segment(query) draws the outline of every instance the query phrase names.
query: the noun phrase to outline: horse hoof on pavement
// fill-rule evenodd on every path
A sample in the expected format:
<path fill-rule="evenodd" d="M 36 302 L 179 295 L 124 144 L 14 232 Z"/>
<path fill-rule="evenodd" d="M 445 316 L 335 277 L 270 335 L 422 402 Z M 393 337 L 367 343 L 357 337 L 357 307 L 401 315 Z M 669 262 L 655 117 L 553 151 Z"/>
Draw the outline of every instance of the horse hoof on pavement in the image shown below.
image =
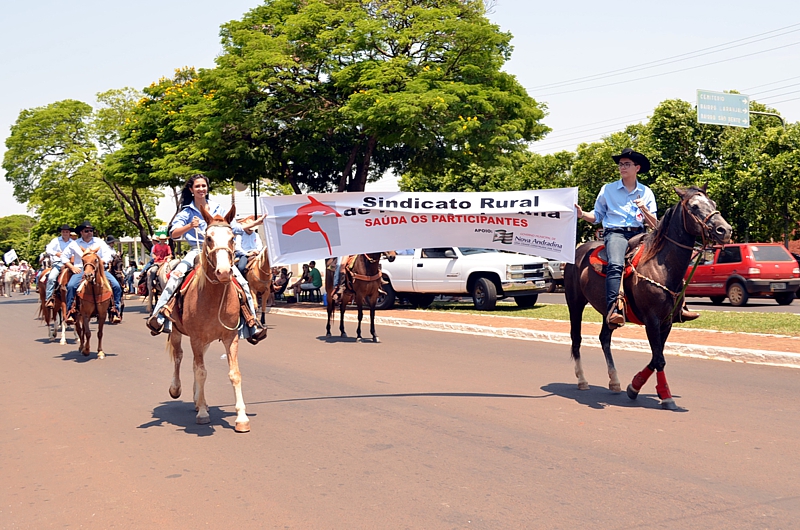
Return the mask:
<path fill-rule="evenodd" d="M 589 386 L 588 382 L 581 382 L 577 384 L 578 390 L 589 390 Z"/>
<path fill-rule="evenodd" d="M 103 351 L 98 351 L 97 357 L 99 358 L 97 359 L 104 359 L 105 357 L 105 355 Z"/>
<path fill-rule="evenodd" d="M 374 343 L 379 343 L 381 342 L 379 338 L 376 336 L 372 338 Z"/>
<path fill-rule="evenodd" d="M 235 425 L 235 431 L 238 432 L 243 433 L 250 432 L 250 423 L 249 421 L 247 422 L 236 422 Z"/>
<path fill-rule="evenodd" d="M 662 409 L 671 410 L 677 410 L 677 406 L 673 398 L 669 398 L 662 400 L 661 404 L 662 408 Z"/>
<path fill-rule="evenodd" d="M 174 389 L 170 386 L 169 391 L 170 396 L 174 399 L 178 399 L 181 395 L 181 388 Z"/>
<path fill-rule="evenodd" d="M 326 333 L 326 337 L 331 337 L 331 333 L 329 331 L 327 332 Z"/>
<path fill-rule="evenodd" d="M 206 424 L 210 423 L 210 417 L 208 416 L 198 416 L 196 419 L 196 424 Z"/>
<path fill-rule="evenodd" d="M 81 352 L 83 356 L 89 356 L 90 354 L 91 353 L 87 350 L 88 351 L 84 351 L 82 350 Z"/>
<path fill-rule="evenodd" d="M 357 343 L 361 343 L 362 342 L 362 338 L 361 337 L 357 337 L 356 340 Z"/>
<path fill-rule="evenodd" d="M 609 386 L 609 390 L 615 393 L 620 393 L 621 391 L 621 384 L 617 383 L 610 383 Z"/>
<path fill-rule="evenodd" d="M 633 400 L 637 399 L 639 392 L 634 389 L 631 384 L 629 384 L 626 391 L 628 397 L 632 400 Z"/>

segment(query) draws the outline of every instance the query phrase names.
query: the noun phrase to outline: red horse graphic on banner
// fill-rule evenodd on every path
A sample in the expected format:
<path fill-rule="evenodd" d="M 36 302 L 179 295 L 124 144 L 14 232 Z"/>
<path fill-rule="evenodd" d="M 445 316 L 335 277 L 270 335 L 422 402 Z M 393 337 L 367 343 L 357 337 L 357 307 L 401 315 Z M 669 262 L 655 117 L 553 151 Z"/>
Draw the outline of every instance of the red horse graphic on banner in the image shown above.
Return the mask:
<path fill-rule="evenodd" d="M 282 227 L 282 233 L 289 236 L 292 236 L 303 230 L 307 230 L 320 233 L 324 238 L 328 247 L 329 253 L 332 253 L 331 245 L 327 233 L 321 228 L 317 222 L 313 221 L 312 216 L 316 214 L 341 216 L 335 209 L 322 203 L 310 196 L 307 196 L 311 204 L 303 205 L 297 209 L 297 215 L 289 219 Z"/>

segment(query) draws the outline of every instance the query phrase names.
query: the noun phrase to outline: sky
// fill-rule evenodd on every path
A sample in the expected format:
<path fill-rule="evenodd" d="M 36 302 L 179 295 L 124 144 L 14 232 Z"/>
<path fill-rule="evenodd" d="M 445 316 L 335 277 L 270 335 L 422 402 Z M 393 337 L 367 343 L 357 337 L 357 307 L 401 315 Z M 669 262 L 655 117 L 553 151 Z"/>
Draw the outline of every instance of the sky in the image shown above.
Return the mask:
<path fill-rule="evenodd" d="M 662 100 L 676 98 L 695 103 L 697 90 L 736 90 L 777 109 L 789 123 L 800 121 L 800 1 L 705 1 L 636 2 L 583 0 L 559 2 L 536 2 L 532 0 L 493 0 L 488 17 L 513 36 L 514 53 L 503 69 L 512 74 L 548 112 L 543 122 L 554 130 L 546 138 L 530 146 L 538 154 L 574 149 L 579 143 L 595 141 L 630 124 L 644 122 Z M 43 106 L 64 99 L 78 99 L 94 106 L 96 93 L 125 86 L 140 89 L 184 66 L 211 68 L 220 52 L 219 26 L 261 3 L 255 0 L 138 0 L 134 2 L 107 0 L 29 0 L 25 2 L 3 2 L 0 11 L 0 66 L 3 80 L 0 91 L 0 155 L 5 152 L 5 141 L 21 110 Z M 13 189 L 0 169 L 0 217 L 28 211 L 13 199 Z M 371 186 L 376 191 L 396 190 L 396 183 L 390 180 Z M 169 219 L 172 207 L 166 200 L 158 215 Z"/>

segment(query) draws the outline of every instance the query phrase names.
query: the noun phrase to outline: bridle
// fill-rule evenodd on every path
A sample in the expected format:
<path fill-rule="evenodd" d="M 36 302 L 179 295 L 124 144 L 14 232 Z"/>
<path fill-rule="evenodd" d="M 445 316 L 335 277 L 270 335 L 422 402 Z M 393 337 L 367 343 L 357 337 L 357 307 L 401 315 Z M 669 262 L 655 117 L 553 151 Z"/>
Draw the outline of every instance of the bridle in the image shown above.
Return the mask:
<path fill-rule="evenodd" d="M 685 199 L 680 202 L 681 206 L 681 214 L 684 231 L 688 234 L 692 234 L 686 225 L 686 215 L 690 216 L 694 221 L 696 226 L 700 226 L 700 234 L 693 234 L 696 236 L 700 236 L 702 240 L 702 248 L 706 248 L 711 237 L 711 232 L 712 228 L 709 224 L 710 219 L 715 215 L 721 215 L 719 211 L 715 210 L 710 213 L 702 220 L 696 215 L 691 210 L 687 205 L 689 199 Z M 665 234 L 665 238 L 672 243 L 682 248 L 690 250 L 694 250 L 693 246 L 683 244 L 674 240 Z M 703 196 L 708 200 L 707 194 Z"/>
<path fill-rule="evenodd" d="M 204 277 L 210 282 L 214 284 L 220 283 L 219 279 L 209 277 L 208 272 L 209 269 L 214 270 L 216 269 L 216 257 L 212 262 L 212 256 L 216 256 L 217 251 L 223 251 L 227 253 L 232 267 L 234 266 L 234 251 L 232 247 L 232 240 L 227 246 L 216 246 L 209 249 L 207 243 L 210 238 L 206 237 L 204 242 L 203 253 L 205 261 L 208 266 L 204 268 Z M 207 230 L 213 227 L 232 228 L 228 223 L 220 222 L 216 222 L 208 225 Z"/>

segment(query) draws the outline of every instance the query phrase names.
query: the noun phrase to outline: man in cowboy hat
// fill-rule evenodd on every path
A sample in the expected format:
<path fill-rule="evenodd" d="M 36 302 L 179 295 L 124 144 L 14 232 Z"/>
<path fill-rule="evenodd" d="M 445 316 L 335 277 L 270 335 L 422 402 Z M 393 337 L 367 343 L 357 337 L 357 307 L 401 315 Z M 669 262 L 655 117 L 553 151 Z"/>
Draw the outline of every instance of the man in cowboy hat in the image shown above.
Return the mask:
<path fill-rule="evenodd" d="M 619 168 L 620 180 L 605 185 L 601 188 L 592 211 L 585 212 L 576 204 L 578 218 L 594 224 L 602 221 L 604 238 L 608 262 L 606 279 L 607 323 L 611 329 L 624 325 L 624 317 L 617 305 L 624 267 L 624 260 L 629 240 L 645 230 L 644 224 L 654 229 L 657 223 L 657 208 L 655 198 L 651 189 L 638 181 L 638 175 L 649 172 L 650 163 L 646 156 L 627 147 L 618 155 L 611 156 Z M 682 320 L 692 320 L 698 317 L 698 313 L 691 313 L 684 306 L 682 313 Z"/>
<path fill-rule="evenodd" d="M 168 242 L 168 238 L 166 234 L 160 234 L 157 238 L 151 250 L 151 258 L 141 271 L 140 278 L 140 283 L 146 279 L 148 270 L 154 265 L 158 266 L 167 261 L 172 257 L 172 252 Z"/>
<path fill-rule="evenodd" d="M 76 292 L 83 278 L 83 264 L 82 257 L 85 251 L 90 248 L 97 248 L 99 258 L 105 263 L 110 263 L 113 258 L 113 252 L 106 242 L 94 236 L 94 228 L 89 221 L 85 221 L 75 229 L 80 237 L 69 245 L 62 254 L 62 260 L 66 266 L 72 270 L 74 274 L 67 285 L 67 292 L 66 303 L 68 311 L 67 324 L 73 324 L 75 311 L 73 304 Z M 112 288 L 114 303 L 111 322 L 115 324 L 121 322 L 121 318 L 119 310 L 121 304 L 122 290 L 116 278 L 104 269 L 104 273 Z M 70 258 L 74 258 L 74 263 L 70 263 Z"/>
<path fill-rule="evenodd" d="M 72 228 L 67 224 L 63 224 L 60 229 L 61 237 L 55 237 L 47 246 L 45 250 L 51 261 L 52 267 L 47 277 L 46 290 L 46 305 L 52 308 L 54 304 L 53 296 L 57 279 L 63 267 L 62 254 L 72 241 L 70 235 Z"/>

